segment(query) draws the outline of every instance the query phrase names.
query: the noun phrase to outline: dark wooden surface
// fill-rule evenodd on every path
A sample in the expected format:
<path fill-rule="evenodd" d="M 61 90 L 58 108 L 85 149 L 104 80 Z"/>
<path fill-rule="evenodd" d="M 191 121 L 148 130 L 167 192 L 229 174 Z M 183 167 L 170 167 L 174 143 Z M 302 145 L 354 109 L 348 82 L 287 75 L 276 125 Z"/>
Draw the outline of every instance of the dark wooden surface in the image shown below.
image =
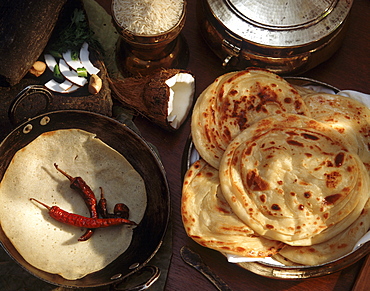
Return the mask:
<path fill-rule="evenodd" d="M 309 291 L 351 290 L 365 259 L 341 271 L 324 277 L 293 281 L 264 278 L 232 264 L 228 263 L 222 255 L 214 251 L 201 247 L 188 238 L 182 224 L 180 210 L 180 204 L 182 183 L 181 170 L 182 157 L 190 130 L 189 119 L 175 134 L 163 130 L 142 118 L 136 118 L 135 122 L 145 139 L 154 144 L 158 149 L 166 171 L 171 192 L 173 233 L 173 254 L 165 290 L 216 290 L 210 282 L 194 269 L 183 262 L 180 256 L 180 248 L 184 245 L 189 245 L 200 254 L 207 265 L 234 290 L 272 290 L 276 291 L 283 290 Z M 339 51 L 327 61 L 302 75 L 322 81 L 342 89 L 351 89 L 370 94 L 370 32 L 368 23 L 370 18 L 370 0 L 355 0 L 349 20 L 349 27 L 343 44 Z M 196 20 L 196 0 L 188 0 L 188 14 L 183 34 L 189 46 L 189 61 L 188 68 L 196 75 L 196 97 L 217 77 L 224 73 L 220 60 L 212 53 L 204 42 L 199 32 Z M 111 0 L 97 0 L 109 13 Z"/>
<path fill-rule="evenodd" d="M 181 185 L 181 161 L 186 141 L 190 131 L 189 120 L 176 133 L 169 133 L 162 130 L 143 119 L 137 118 L 135 121 L 145 138 L 156 146 L 159 151 L 166 170 L 171 192 L 173 221 L 173 254 L 166 286 L 166 290 L 216 290 L 206 278 L 182 261 L 179 251 L 183 245 L 189 245 L 199 252 L 206 263 L 234 290 L 292 290 L 308 290 L 312 291 L 317 290 L 323 291 L 330 290 L 351 290 L 362 264 L 363 260 L 344 270 L 324 277 L 292 281 L 271 279 L 258 276 L 235 265 L 227 263 L 224 257 L 216 252 L 199 246 L 187 237 L 182 224 L 180 212 Z M 349 20 L 349 27 L 342 46 L 329 60 L 302 75 L 322 81 L 342 89 L 351 89 L 370 94 L 370 32 L 368 24 L 370 17 L 370 0 L 355 0 L 352 9 Z M 188 0 L 188 15 L 183 33 L 189 46 L 190 57 L 188 67 L 196 76 L 196 92 L 197 96 L 218 76 L 224 73 L 219 59 L 212 53 L 204 42 L 199 32 L 196 20 L 196 0 Z M 110 7 L 110 0 L 98 0 L 108 11 Z"/>

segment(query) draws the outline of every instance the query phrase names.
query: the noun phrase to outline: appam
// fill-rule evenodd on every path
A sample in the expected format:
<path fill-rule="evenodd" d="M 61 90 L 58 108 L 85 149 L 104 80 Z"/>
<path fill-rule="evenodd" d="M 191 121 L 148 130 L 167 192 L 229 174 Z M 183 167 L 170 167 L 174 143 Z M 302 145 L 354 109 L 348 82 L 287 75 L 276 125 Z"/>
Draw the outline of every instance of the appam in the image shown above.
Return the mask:
<path fill-rule="evenodd" d="M 75 280 L 102 269 L 112 262 L 129 247 L 133 231 L 132 227 L 122 226 L 96 230 L 93 236 L 87 242 L 79 242 L 78 239 L 86 230 L 60 223 L 49 217 L 46 209 L 34 204 L 28 198 L 35 198 L 51 206 L 56 205 L 67 211 L 82 215 L 89 216 L 88 210 L 79 194 L 69 187 L 69 181 L 54 168 L 54 163 L 71 175 L 82 177 L 95 193 L 98 200 L 100 196 L 100 186 L 104 190 L 110 209 L 117 203 L 121 202 L 126 204 L 130 210 L 130 219 L 138 223 L 142 220 L 146 209 L 147 198 L 144 181 L 140 175 L 124 157 L 115 150 L 90 133 L 79 129 L 63 129 L 54 131 L 43 133 L 15 154 L 4 175 L 0 185 L 0 222 L 4 232 L 17 250 L 26 261 L 35 267 L 49 273 L 58 274 L 67 280 Z"/>

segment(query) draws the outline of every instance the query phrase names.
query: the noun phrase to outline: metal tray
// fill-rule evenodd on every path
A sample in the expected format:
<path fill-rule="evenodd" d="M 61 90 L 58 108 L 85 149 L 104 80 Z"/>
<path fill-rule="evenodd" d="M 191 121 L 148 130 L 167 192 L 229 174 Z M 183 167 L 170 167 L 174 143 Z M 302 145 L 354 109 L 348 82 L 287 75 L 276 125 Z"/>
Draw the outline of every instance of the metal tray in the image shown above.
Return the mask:
<path fill-rule="evenodd" d="M 279 279 L 301 279 L 317 277 L 331 274 L 341 270 L 355 263 L 365 256 L 370 254 L 370 240 L 356 250 L 335 260 L 323 264 L 312 266 L 285 266 L 263 262 L 247 262 L 237 263 L 237 265 L 256 274 L 270 278 Z M 339 89 L 331 85 L 313 79 L 302 77 L 286 77 L 285 79 L 292 84 L 297 86 L 308 87 L 312 86 L 317 88 L 321 87 L 325 90 L 333 91 L 334 94 L 339 92 Z M 192 141 L 191 134 L 186 143 L 182 159 L 182 177 L 184 177 L 185 173 L 194 162 L 199 159 L 199 155 Z"/>

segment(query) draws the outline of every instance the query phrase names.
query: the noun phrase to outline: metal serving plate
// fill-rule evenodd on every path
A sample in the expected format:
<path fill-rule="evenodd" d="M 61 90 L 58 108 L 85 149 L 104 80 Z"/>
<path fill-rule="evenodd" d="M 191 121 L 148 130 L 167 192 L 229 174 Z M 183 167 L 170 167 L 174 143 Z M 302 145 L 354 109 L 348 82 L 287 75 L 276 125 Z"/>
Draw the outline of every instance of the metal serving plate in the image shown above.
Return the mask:
<path fill-rule="evenodd" d="M 341 270 L 355 263 L 365 256 L 370 254 L 370 241 L 367 241 L 350 253 L 335 260 L 323 264 L 312 266 L 286 266 L 276 262 L 276 264 L 270 261 L 268 262 L 260 261 L 242 262 L 236 264 L 239 266 L 256 274 L 270 278 L 281 279 L 301 279 L 317 277 L 331 274 Z M 335 94 L 339 92 L 339 89 L 331 85 L 313 79 L 302 77 L 286 77 L 285 79 L 293 85 L 318 89 L 319 88 L 324 88 L 321 90 L 332 92 Z M 190 135 L 187 141 L 182 159 L 182 178 L 191 165 L 200 157 L 193 143 L 191 135 Z"/>

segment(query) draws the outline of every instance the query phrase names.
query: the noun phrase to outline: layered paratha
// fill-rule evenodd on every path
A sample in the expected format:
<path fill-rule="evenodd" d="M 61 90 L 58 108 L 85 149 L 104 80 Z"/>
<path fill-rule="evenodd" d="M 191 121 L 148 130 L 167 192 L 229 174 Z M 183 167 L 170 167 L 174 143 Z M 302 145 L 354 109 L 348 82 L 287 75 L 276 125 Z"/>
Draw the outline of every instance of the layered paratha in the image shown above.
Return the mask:
<path fill-rule="evenodd" d="M 351 252 L 356 244 L 360 239 L 370 228 L 370 200 L 368 200 L 363 210 L 354 223 L 353 223 L 343 231 L 338 234 L 329 240 L 319 244 L 308 246 L 293 246 L 285 245 L 279 253 L 285 259 L 284 263 L 290 262 L 303 265 L 318 265 L 335 260 Z"/>
<path fill-rule="evenodd" d="M 284 243 L 283 248 L 272 257 L 287 265 L 319 265 L 338 258 L 350 252 L 359 238 L 370 229 L 369 201 L 370 137 L 370 110 L 363 104 L 350 98 L 326 93 L 318 93 L 313 90 L 291 85 L 273 73 L 262 69 L 250 68 L 244 71 L 228 73 L 219 77 L 202 92 L 195 105 L 192 117 L 191 132 L 195 147 L 201 158 L 186 173 L 183 186 L 182 215 L 187 234 L 200 244 L 224 252 L 223 247 L 237 254 L 238 244 L 243 251 L 249 249 L 244 245 L 249 239 L 242 237 L 253 232 L 257 240 Z M 260 244 L 250 243 L 250 253 L 243 256 L 252 257 L 252 249 L 259 250 Z"/>
<path fill-rule="evenodd" d="M 242 256 L 253 257 L 265 257 L 274 255 L 281 249 L 284 244 L 280 242 L 266 239 L 258 235 L 235 215 L 223 196 L 219 181 L 218 171 L 203 160 L 197 160 L 189 169 L 185 177 L 182 195 L 182 203 L 181 210 L 183 222 L 188 235 L 201 245 L 226 253 Z"/>
<path fill-rule="evenodd" d="M 0 222 L 5 233 L 15 247 L 25 260 L 35 267 L 47 272 L 58 274 L 67 279 L 74 280 L 101 269 L 108 265 L 127 249 L 131 241 L 133 229 L 127 226 L 121 226 L 95 230 L 93 236 L 84 243 L 77 240 L 86 230 L 60 223 L 49 217 L 46 209 L 32 202 L 29 198 L 35 198 L 51 206 L 56 205 L 67 211 L 89 217 L 89 212 L 79 193 L 70 188 L 70 182 L 59 172 L 55 168 L 53 164 L 57 163 L 59 167 L 72 176 L 79 176 L 83 178 L 95 193 L 96 197 L 100 198 L 100 186 L 104 191 L 110 213 L 116 203 L 125 203 L 130 209 L 130 219 L 139 224 L 144 214 L 147 201 L 144 181 L 140 175 L 124 157 L 92 134 L 78 129 L 67 129 L 44 133 L 15 154 L 0 184 Z"/>
<path fill-rule="evenodd" d="M 352 98 L 339 95 L 335 95 L 326 93 L 316 93 L 305 96 L 304 101 L 314 119 L 329 125 L 335 129 L 347 139 L 358 153 L 368 170 L 370 170 L 370 109 L 362 103 Z"/>
<path fill-rule="evenodd" d="M 349 147 L 339 134 L 332 128 L 310 118 L 294 114 L 276 115 L 258 121 L 240 134 L 230 143 L 221 160 L 219 173 L 222 191 L 226 199 L 237 216 L 241 219 L 258 234 L 267 238 L 278 240 L 290 245 L 298 245 L 302 246 L 316 244 L 329 240 L 353 223 L 359 216 L 369 196 L 369 176 L 365 167 L 357 154 L 350 151 Z"/>
<path fill-rule="evenodd" d="M 198 98 L 192 114 L 191 131 L 194 144 L 201 156 L 213 167 L 218 168 L 220 160 L 228 144 L 242 131 L 258 120 L 271 115 L 289 113 L 309 116 L 309 112 L 306 107 L 301 97 L 295 88 L 281 77 L 267 70 L 256 68 L 252 68 L 242 71 L 228 73 L 218 78 L 206 89 L 201 94 Z"/>

